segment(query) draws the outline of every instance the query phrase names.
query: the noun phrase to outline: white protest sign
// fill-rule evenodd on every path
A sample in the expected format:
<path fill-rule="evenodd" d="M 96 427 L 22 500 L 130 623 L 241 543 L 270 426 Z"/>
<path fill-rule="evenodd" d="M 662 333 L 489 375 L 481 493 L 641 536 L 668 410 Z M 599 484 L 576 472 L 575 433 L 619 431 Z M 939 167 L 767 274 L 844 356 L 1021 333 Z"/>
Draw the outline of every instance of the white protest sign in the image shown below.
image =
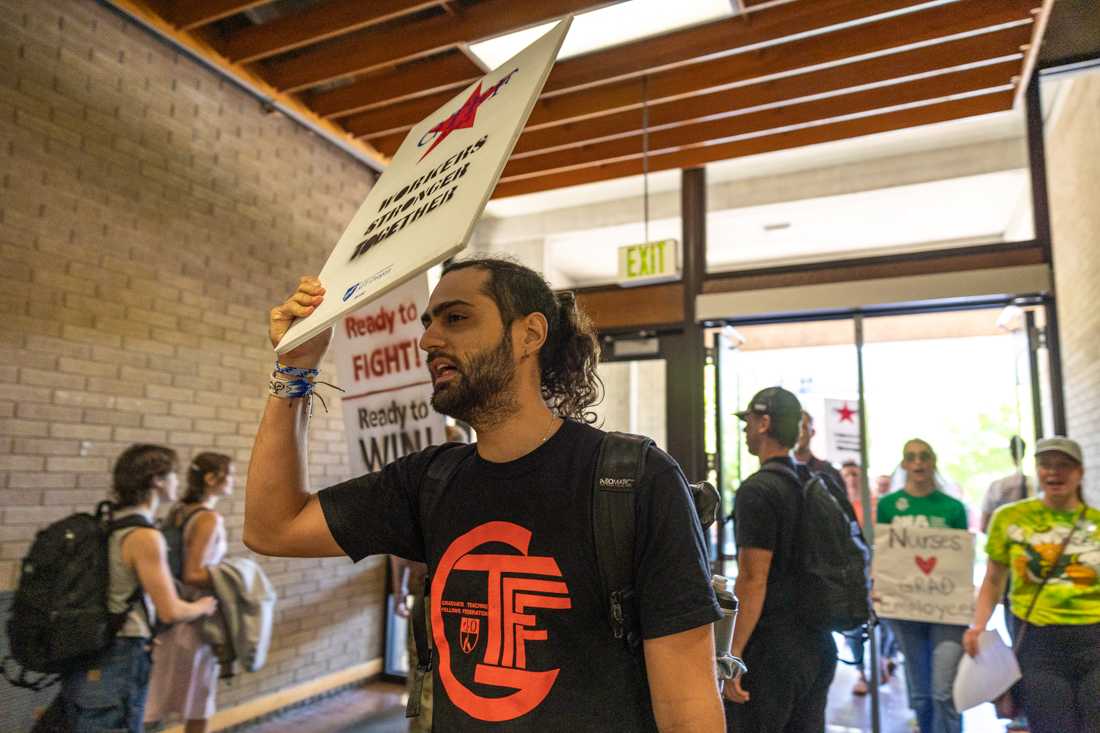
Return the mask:
<path fill-rule="evenodd" d="M 861 461 L 858 401 L 850 400 L 824 399 L 826 417 L 825 428 L 827 445 L 826 456 L 831 463 L 842 464 L 847 460 Z"/>
<path fill-rule="evenodd" d="M 428 301 L 427 276 L 422 274 L 355 312 L 346 314 L 337 322 L 332 341 L 340 383 L 347 391 L 342 401 L 351 465 L 354 475 L 380 470 L 383 466 L 404 455 L 444 441 L 444 418 L 431 408 L 432 384 L 418 341 L 423 331 L 419 318 Z"/>
<path fill-rule="evenodd" d="M 880 525 L 875 527 L 875 545 L 873 566 L 875 610 L 880 617 L 906 620 L 965 625 L 971 624 L 974 607 L 974 535 L 965 530 Z"/>
<path fill-rule="evenodd" d="M 389 165 L 343 233 L 318 277 L 327 291 L 325 300 L 311 315 L 294 323 L 275 349 L 281 354 L 307 341 L 343 316 L 462 250 L 486 204 L 548 76 L 572 19 L 568 17 L 517 55 L 464 90 L 411 129 Z"/>

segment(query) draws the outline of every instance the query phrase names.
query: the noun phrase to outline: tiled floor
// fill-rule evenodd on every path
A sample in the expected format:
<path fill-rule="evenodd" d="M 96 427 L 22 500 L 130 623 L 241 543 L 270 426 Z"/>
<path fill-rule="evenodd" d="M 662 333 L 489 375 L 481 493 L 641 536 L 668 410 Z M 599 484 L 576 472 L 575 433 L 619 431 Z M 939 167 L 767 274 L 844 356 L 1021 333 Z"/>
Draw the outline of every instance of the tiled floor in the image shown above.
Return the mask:
<path fill-rule="evenodd" d="M 365 687 L 351 689 L 307 707 L 298 708 L 276 718 L 248 728 L 246 733 L 396 733 L 407 730 L 403 716 L 403 686 L 390 683 L 374 683 Z M 870 697 L 854 697 L 850 691 L 858 675 L 852 667 L 840 664 L 830 693 L 827 733 L 865 733 L 871 730 Z M 881 688 L 882 733 L 910 733 L 910 712 L 907 706 L 904 681 L 899 675 Z M 1003 733 L 1005 727 L 995 719 L 991 706 L 985 705 L 964 715 L 964 732 L 969 733 Z"/>

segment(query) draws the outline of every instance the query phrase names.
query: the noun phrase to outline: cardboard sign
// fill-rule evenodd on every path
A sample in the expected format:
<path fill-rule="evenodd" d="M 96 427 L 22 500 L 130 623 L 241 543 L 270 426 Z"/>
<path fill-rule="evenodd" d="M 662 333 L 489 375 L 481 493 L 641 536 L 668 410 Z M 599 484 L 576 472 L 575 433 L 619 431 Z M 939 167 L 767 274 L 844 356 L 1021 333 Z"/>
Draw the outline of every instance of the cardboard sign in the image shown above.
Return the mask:
<path fill-rule="evenodd" d="M 344 316 L 463 249 L 490 196 L 548 76 L 572 19 L 568 17 L 502 66 L 481 78 L 413 127 L 337 243 L 319 276 L 328 294 L 313 314 L 294 323 L 275 349 L 280 354 L 302 344 Z"/>
<path fill-rule="evenodd" d="M 873 566 L 875 609 L 879 617 L 948 624 L 969 625 L 973 617 L 975 593 L 973 581 L 975 547 L 973 533 L 963 530 L 877 525 L 875 529 L 875 545 Z"/>
<path fill-rule="evenodd" d="M 832 463 L 839 465 L 848 460 L 861 461 L 858 401 L 850 400 L 824 399 L 825 415 L 824 425 L 827 444 L 826 457 Z"/>
<path fill-rule="evenodd" d="M 432 384 L 418 341 L 423 331 L 419 318 L 428 301 L 427 275 L 422 275 L 393 290 L 378 300 L 340 319 L 334 332 L 333 347 L 340 383 L 347 391 L 342 401 L 351 466 L 354 476 L 376 471 L 396 459 L 445 440 L 443 417 L 431 408 Z"/>

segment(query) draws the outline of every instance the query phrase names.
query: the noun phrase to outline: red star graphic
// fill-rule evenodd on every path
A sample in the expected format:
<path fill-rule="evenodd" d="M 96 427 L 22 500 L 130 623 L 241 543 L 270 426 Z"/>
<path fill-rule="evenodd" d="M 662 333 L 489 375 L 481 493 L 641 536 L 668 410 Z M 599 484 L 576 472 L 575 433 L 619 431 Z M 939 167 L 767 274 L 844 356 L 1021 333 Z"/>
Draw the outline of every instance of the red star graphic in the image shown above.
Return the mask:
<path fill-rule="evenodd" d="M 835 410 L 838 413 L 840 422 L 846 422 L 855 423 L 853 418 L 857 413 L 857 411 L 853 410 L 845 403 L 842 408 Z"/>
<path fill-rule="evenodd" d="M 429 130 L 424 136 L 435 133 L 435 138 L 418 162 L 423 160 L 432 150 L 446 139 L 453 132 L 460 129 L 472 128 L 475 123 L 478 108 L 487 100 L 496 95 L 500 88 L 508 82 L 516 70 L 514 70 L 483 93 L 481 91 L 481 81 L 472 92 L 470 96 L 457 111 Z"/>

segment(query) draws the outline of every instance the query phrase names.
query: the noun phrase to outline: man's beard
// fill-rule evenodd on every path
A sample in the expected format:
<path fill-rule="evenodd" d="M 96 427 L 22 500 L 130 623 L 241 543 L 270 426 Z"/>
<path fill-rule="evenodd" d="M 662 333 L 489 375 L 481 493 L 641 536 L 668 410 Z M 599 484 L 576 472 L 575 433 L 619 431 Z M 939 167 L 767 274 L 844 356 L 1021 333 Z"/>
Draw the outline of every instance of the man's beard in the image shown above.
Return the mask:
<path fill-rule="evenodd" d="M 454 363 L 458 373 L 456 377 L 436 388 L 431 399 L 431 404 L 436 411 L 472 425 L 476 429 L 482 429 L 498 421 L 515 410 L 516 402 L 513 386 L 516 368 L 512 358 L 512 345 L 510 333 L 506 329 L 498 345 L 472 355 L 466 363 Z"/>

